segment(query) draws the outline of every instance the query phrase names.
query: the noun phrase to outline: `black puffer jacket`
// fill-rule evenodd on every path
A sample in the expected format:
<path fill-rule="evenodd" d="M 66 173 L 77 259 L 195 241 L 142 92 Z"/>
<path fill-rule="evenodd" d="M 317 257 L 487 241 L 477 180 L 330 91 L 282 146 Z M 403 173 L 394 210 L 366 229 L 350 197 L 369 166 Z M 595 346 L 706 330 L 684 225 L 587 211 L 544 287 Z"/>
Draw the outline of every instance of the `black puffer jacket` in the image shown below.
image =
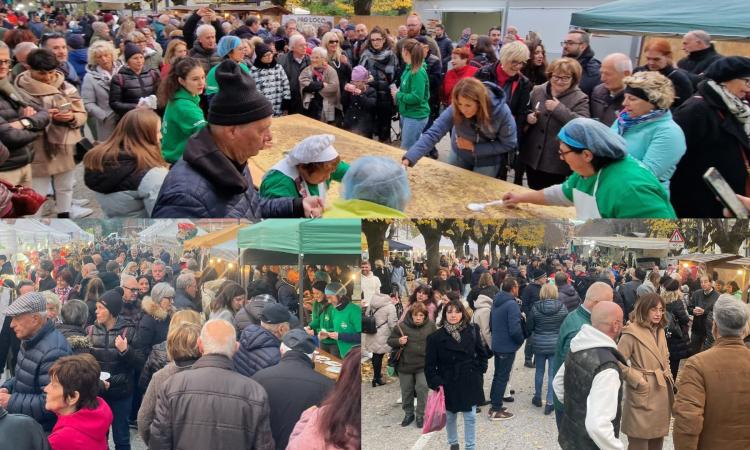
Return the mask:
<path fill-rule="evenodd" d="M 73 354 L 90 353 L 91 345 L 83 328 L 79 326 L 60 323 L 55 324 L 55 328 L 65 337 L 69 344 Z"/>
<path fill-rule="evenodd" d="M 92 345 L 91 353 L 99 363 L 102 371 L 110 374 L 109 382 L 111 386 L 101 396 L 106 400 L 117 400 L 126 398 L 132 394 L 133 387 L 134 368 L 143 366 L 143 355 L 133 344 L 135 333 L 135 327 L 133 323 L 124 317 L 120 316 L 111 330 L 107 330 L 104 326 L 97 323 L 88 328 L 88 335 Z M 115 346 L 115 339 L 119 336 L 128 339 L 128 347 L 125 353 L 120 353 Z"/>
<path fill-rule="evenodd" d="M 260 316 L 264 308 L 269 302 L 267 301 L 259 301 L 249 301 L 238 311 L 234 317 L 234 324 L 236 328 L 238 339 L 243 331 L 248 325 L 260 325 Z"/>
<path fill-rule="evenodd" d="M 199 42 L 196 42 L 193 47 L 189 52 L 189 56 L 199 60 L 203 67 L 205 72 L 208 73 L 211 69 L 213 67 L 221 63 L 222 59 L 218 54 L 215 49 L 211 50 L 204 49 Z"/>
<path fill-rule="evenodd" d="M 531 308 L 531 312 L 528 318 L 527 326 L 529 331 L 533 333 L 531 339 L 534 352 L 538 354 L 553 355 L 555 352 L 560 328 L 568 312 L 567 308 L 560 300 L 554 299 L 546 299 L 535 302 Z"/>
<path fill-rule="evenodd" d="M 168 329 L 170 321 L 170 311 L 164 309 L 149 297 L 145 297 L 141 303 L 141 307 L 143 312 L 137 328 L 135 346 L 141 351 L 146 359 L 149 355 L 153 346 L 166 341 Z"/>
<path fill-rule="evenodd" d="M 160 80 L 160 74 L 155 70 L 144 67 L 140 74 L 136 74 L 130 67 L 125 66 L 111 79 L 109 103 L 114 112 L 122 116 L 131 110 L 136 108 L 140 98 L 146 97 L 156 94 Z"/>
<path fill-rule="evenodd" d="M 142 392 L 145 392 L 154 374 L 167 365 L 168 361 L 166 347 L 166 340 L 152 347 L 147 360 L 141 372 L 138 384 Z"/>
<path fill-rule="evenodd" d="M 682 338 L 672 333 L 667 338 L 667 343 L 670 359 L 681 359 L 689 357 L 690 355 L 688 332 L 689 328 L 689 317 L 687 311 L 683 302 L 679 300 L 675 300 L 666 305 L 666 310 L 671 313 L 676 323 L 680 328 L 682 332 Z"/>
<path fill-rule="evenodd" d="M 590 96 L 595 86 L 601 83 L 600 72 L 601 66 L 601 62 L 595 58 L 595 53 L 589 46 L 577 59 L 583 68 L 578 87 L 588 96 Z"/>
<path fill-rule="evenodd" d="M 104 171 L 94 171 L 87 168 L 84 173 L 84 180 L 87 187 L 92 190 L 99 193 L 106 194 L 123 191 L 138 190 L 141 181 L 149 169 L 138 170 L 136 166 L 136 160 L 134 156 L 120 150 L 116 161 L 108 160 L 104 162 Z"/>
<path fill-rule="evenodd" d="M 19 130 L 13 128 L 8 124 L 21 119 L 19 112 L 24 105 L 12 84 L 7 80 L 0 80 L 0 141 L 9 149 L 9 156 L 6 161 L 0 164 L 0 172 L 15 170 L 30 164 L 34 158 L 34 152 L 32 144 L 42 133 L 50 121 L 47 111 L 41 111 L 34 115 L 27 118 L 34 127 L 30 130 Z"/>

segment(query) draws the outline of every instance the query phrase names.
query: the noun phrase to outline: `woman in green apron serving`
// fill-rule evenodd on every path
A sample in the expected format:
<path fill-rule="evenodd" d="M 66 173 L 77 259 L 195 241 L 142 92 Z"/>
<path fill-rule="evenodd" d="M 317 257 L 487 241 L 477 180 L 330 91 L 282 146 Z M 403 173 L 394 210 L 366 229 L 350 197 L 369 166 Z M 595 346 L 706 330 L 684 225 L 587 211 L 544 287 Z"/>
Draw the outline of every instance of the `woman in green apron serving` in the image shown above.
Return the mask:
<path fill-rule="evenodd" d="M 577 118 L 566 124 L 558 134 L 560 158 L 575 172 L 562 183 L 541 190 L 521 193 L 509 192 L 502 196 L 506 206 L 521 203 L 562 206 L 575 206 L 577 219 L 614 218 L 676 218 L 675 213 L 669 201 L 667 193 L 656 177 L 641 163 L 627 154 L 625 140 L 600 122 L 585 118 Z"/>
<path fill-rule="evenodd" d="M 321 342 L 328 338 L 335 340 L 337 345 L 338 353 L 331 353 L 343 359 L 354 346 L 360 345 L 361 341 L 361 313 L 362 315 L 361 307 L 353 303 L 347 293 L 346 287 L 340 283 L 334 282 L 327 285 L 325 289 L 325 294 L 328 301 L 333 307 L 332 314 L 333 330 L 322 330 L 317 334 Z"/>

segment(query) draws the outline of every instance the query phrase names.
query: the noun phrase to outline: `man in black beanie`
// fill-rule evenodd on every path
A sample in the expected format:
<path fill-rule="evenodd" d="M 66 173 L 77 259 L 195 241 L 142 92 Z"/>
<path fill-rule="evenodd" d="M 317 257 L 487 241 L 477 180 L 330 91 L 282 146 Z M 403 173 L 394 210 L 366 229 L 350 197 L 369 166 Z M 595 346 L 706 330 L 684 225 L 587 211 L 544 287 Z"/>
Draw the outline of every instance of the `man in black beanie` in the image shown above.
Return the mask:
<path fill-rule="evenodd" d="M 172 168 L 164 181 L 152 214 L 156 218 L 222 218 L 317 217 L 321 215 L 324 205 L 320 197 L 266 199 L 259 196 L 254 186 L 247 164 L 248 159 L 256 154 L 272 140 L 271 130 L 272 105 L 255 87 L 253 80 L 234 61 L 226 60 L 216 68 L 216 79 L 220 89 L 212 99 L 207 118 L 209 125 L 191 137 L 186 144 L 183 156 Z"/>

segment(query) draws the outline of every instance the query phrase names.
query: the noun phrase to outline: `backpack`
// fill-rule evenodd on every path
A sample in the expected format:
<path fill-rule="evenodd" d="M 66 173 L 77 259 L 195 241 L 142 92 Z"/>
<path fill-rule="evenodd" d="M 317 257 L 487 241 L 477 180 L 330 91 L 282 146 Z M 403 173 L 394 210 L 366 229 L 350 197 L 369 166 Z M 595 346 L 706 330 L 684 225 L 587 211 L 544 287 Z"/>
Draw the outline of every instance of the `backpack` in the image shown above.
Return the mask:
<path fill-rule="evenodd" d="M 374 311 L 369 307 L 368 307 L 362 317 L 362 333 L 367 334 L 376 334 L 379 327 L 377 325 L 376 320 L 374 316 Z"/>
<path fill-rule="evenodd" d="M 670 311 L 666 310 L 665 313 L 667 321 L 667 324 L 665 328 L 665 334 L 667 339 L 672 338 L 680 339 L 680 340 L 684 338 L 683 332 L 679 324 L 676 320 L 674 315 Z"/>

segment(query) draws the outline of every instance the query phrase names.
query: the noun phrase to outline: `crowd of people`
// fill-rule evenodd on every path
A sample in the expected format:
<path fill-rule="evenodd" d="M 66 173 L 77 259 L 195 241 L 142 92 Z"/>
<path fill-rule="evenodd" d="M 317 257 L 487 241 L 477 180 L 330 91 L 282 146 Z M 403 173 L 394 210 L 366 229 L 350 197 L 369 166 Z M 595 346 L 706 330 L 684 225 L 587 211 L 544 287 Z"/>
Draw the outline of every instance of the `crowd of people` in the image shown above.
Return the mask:
<path fill-rule="evenodd" d="M 109 437 L 117 450 L 131 448 L 131 429 L 135 429 L 147 448 L 249 448 L 268 449 L 337 448 L 360 449 L 361 309 L 352 299 L 353 287 L 347 267 L 307 266 L 299 296 L 299 275 L 293 267 L 254 266 L 246 289 L 241 284 L 237 268 L 218 273 L 213 265 L 200 270 L 196 255 L 187 252 L 176 257 L 166 249 L 153 249 L 117 240 L 103 240 L 83 246 L 69 246 L 28 254 L 29 262 L 12 265 L 2 256 L 4 294 L 10 293 L 10 304 L 0 312 L 4 320 L 0 338 L 0 374 L 10 371 L 0 389 L 0 441 L 26 449 L 106 449 Z M 337 381 L 314 368 L 320 351 L 329 355 L 326 360 L 340 361 Z"/>
<path fill-rule="evenodd" d="M 745 448 L 750 438 L 742 424 L 742 410 L 750 405 L 741 381 L 750 369 L 750 304 L 735 280 L 725 283 L 704 268 L 645 267 L 583 259 L 574 254 L 557 253 L 546 256 L 516 254 L 497 258 L 491 267 L 487 260 L 441 257 L 439 267 L 431 271 L 421 262 L 402 260 L 362 262 L 363 316 L 373 318 L 374 326 L 368 329 L 363 318 L 364 348 L 374 367 L 372 387 L 383 386 L 383 356 L 388 355 L 389 373 L 397 373 L 404 416 L 401 426 L 424 425 L 426 400 L 430 390 L 444 390 L 447 419 L 447 439 L 451 449 L 458 449 L 457 416 L 463 414 L 466 449 L 479 448 L 482 438 L 476 436 L 476 422 L 482 407 L 489 406 L 486 415 L 491 422 L 513 419 L 510 405 L 515 401 L 511 375 L 517 352 L 524 346 L 524 367 L 534 369 L 532 406 L 543 408 L 543 415 L 555 414 L 559 445 L 564 449 L 625 449 L 619 436 L 626 435 L 629 449 L 662 449 L 664 438 L 671 433 L 676 449 Z M 490 362 L 495 363 L 490 390 L 485 393 L 484 380 Z"/>
<path fill-rule="evenodd" d="M 623 52 L 597 59 L 588 33 L 573 29 L 561 41 L 562 57 L 548 62 L 542 36 L 530 30 L 525 40 L 512 25 L 505 34 L 493 27 L 484 35 L 473 34 L 468 27 L 454 43 L 440 23 L 429 32 L 419 15 L 412 12 L 397 32 L 342 20 L 314 27 L 289 20 L 283 24 L 251 16 L 246 21 L 202 7 L 180 18 L 169 16 L 124 18 L 107 12 L 77 16 L 47 6 L 29 15 L 5 10 L 0 48 L 0 109 L 4 122 L 0 137 L 9 154 L 0 167 L 0 177 L 12 185 L 27 186 L 42 196 L 53 195 L 58 217 L 83 217 L 92 213 L 85 199 L 72 199 L 76 164 L 83 160 L 86 182 L 107 216 L 166 217 L 276 217 L 377 215 L 399 217 L 410 197 L 408 180 L 391 161 L 377 155 L 346 165 L 331 145 L 300 151 L 292 161 L 284 157 L 262 181 L 273 189 L 283 175 L 289 188 L 256 191 L 247 166 L 248 160 L 271 142 L 271 118 L 298 113 L 389 144 L 397 117 L 396 137 L 404 151 L 403 166 L 412 167 L 425 155 L 437 158 L 436 144 L 450 131 L 449 163 L 474 172 L 527 184 L 534 192 L 504 194 L 508 206 L 524 202 L 576 206 L 578 217 L 722 217 L 722 205 L 700 178 L 709 167 L 715 167 L 744 202 L 750 144 L 747 118 L 750 114 L 750 57 L 719 55 L 706 31 L 693 30 L 683 36 L 684 59 L 673 55 L 668 40 L 649 38 L 643 52 L 646 64 L 637 68 Z M 326 188 L 332 180 L 344 182 L 341 202 L 326 199 Z M 366 184 L 346 172 L 368 167 Z M 95 141 L 84 140 L 82 130 L 87 125 Z M 6 216 L 22 213 L 6 208 Z"/>

